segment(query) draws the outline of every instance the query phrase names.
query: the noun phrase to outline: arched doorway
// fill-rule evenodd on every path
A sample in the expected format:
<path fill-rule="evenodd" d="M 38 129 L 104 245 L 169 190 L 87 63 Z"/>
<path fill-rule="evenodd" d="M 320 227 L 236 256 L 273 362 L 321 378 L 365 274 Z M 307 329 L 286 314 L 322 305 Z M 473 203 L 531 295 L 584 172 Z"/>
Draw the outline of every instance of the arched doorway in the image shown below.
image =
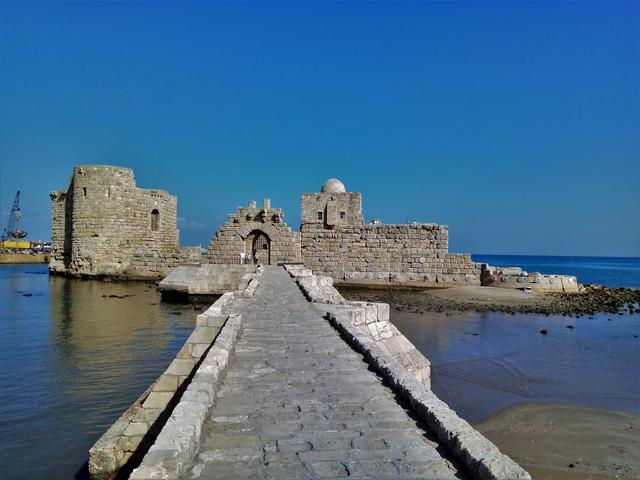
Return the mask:
<path fill-rule="evenodd" d="M 247 236 L 246 241 L 245 250 L 248 263 L 255 263 L 270 264 L 270 238 L 263 232 L 259 230 L 254 230 Z"/>

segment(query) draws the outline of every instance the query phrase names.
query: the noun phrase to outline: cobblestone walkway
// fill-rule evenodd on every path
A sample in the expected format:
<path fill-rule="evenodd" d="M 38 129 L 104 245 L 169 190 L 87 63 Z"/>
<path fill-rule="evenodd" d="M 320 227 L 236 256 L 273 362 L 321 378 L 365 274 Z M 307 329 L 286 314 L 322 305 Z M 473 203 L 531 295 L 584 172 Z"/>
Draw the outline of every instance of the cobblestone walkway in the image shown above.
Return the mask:
<path fill-rule="evenodd" d="M 409 478 L 450 479 L 465 478 L 451 462 L 443 457 L 438 447 L 396 401 L 394 395 L 367 366 L 362 357 L 351 349 L 338 335 L 315 307 L 305 299 L 295 283 L 282 268 L 270 267 L 265 270 L 254 298 L 236 301 L 230 309 L 243 315 L 243 329 L 210 417 L 206 420 L 199 452 L 184 477 L 209 479 L 260 478 L 286 479 L 305 478 L 374 478 L 378 479 Z"/>

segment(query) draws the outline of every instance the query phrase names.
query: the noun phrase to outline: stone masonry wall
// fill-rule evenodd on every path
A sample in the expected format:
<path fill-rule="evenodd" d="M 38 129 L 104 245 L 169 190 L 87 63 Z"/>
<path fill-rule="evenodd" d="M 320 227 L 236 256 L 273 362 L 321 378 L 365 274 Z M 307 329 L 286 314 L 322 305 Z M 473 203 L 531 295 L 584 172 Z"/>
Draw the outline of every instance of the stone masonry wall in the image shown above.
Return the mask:
<path fill-rule="evenodd" d="M 303 260 L 305 265 L 317 274 L 329 275 L 338 281 L 359 283 L 364 282 L 397 283 L 431 286 L 480 285 L 480 264 L 473 263 L 469 254 L 448 254 L 448 228 L 442 225 L 430 224 L 405 224 L 401 225 L 365 224 L 339 225 L 330 230 L 315 223 L 302 225 L 301 231 Z"/>
<path fill-rule="evenodd" d="M 54 270 L 64 270 L 70 258 L 71 240 L 71 228 L 70 224 L 71 220 L 72 193 L 69 193 L 67 189 L 51 192 L 50 196 L 52 203 L 52 215 L 51 248 L 50 267 Z"/>
<path fill-rule="evenodd" d="M 160 280 L 167 276 L 176 267 L 188 265 L 199 265 L 201 262 L 203 249 L 196 247 L 184 247 L 175 252 L 159 253 L 147 250 L 139 250 L 133 253 L 129 265 L 124 271 L 124 276 L 128 279 L 153 279 Z"/>
<path fill-rule="evenodd" d="M 146 255 L 169 256 L 179 252 L 178 231 L 176 227 L 177 198 L 162 190 L 145 190 L 136 187 L 132 169 L 106 166 L 76 166 L 68 189 L 52 193 L 52 261 L 50 265 L 50 272 L 82 276 L 121 276 L 130 266 L 131 260 L 136 252 L 142 252 Z"/>

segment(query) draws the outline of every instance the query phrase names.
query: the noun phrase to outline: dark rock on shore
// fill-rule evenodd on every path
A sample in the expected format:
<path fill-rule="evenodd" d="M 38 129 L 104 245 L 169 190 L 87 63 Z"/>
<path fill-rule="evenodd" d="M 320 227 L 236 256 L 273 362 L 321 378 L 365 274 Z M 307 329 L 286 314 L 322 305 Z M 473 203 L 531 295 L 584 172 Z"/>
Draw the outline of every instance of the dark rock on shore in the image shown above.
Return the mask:
<path fill-rule="evenodd" d="M 606 312 L 614 314 L 627 314 L 640 313 L 640 290 L 631 288 L 610 288 L 588 284 L 582 293 L 575 294 L 561 293 L 539 293 L 529 294 L 515 290 L 509 290 L 487 287 L 467 287 L 447 289 L 420 290 L 400 289 L 372 289 L 336 286 L 347 300 L 353 300 L 382 302 L 391 304 L 396 310 L 422 313 L 428 311 L 432 312 L 465 311 L 519 313 L 578 315 Z"/>

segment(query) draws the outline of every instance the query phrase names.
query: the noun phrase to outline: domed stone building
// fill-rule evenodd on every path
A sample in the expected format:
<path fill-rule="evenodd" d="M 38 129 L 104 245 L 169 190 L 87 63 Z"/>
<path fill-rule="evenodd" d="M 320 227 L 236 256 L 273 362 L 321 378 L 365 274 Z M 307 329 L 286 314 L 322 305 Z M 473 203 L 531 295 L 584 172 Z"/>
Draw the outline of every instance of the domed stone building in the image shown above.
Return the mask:
<path fill-rule="evenodd" d="M 347 192 L 343 183 L 335 178 L 330 178 L 322 185 L 320 193 L 302 193 L 302 223 L 301 232 L 306 224 L 309 230 L 314 228 L 331 229 L 340 224 L 364 224 L 362 213 L 362 200 L 360 192 Z"/>
<path fill-rule="evenodd" d="M 323 185 L 321 189 L 321 193 L 345 193 L 346 191 L 344 184 L 339 180 L 335 178 L 329 178 Z"/>
<path fill-rule="evenodd" d="M 447 226 L 428 223 L 398 224 L 365 223 L 362 211 L 362 198 L 360 192 L 348 192 L 342 181 L 332 177 L 322 185 L 320 193 L 303 193 L 302 199 L 301 254 L 305 266 L 317 273 L 332 276 L 337 282 L 358 283 L 394 283 L 439 286 L 480 284 L 480 265 L 473 263 L 469 254 L 449 254 L 448 249 L 448 230 Z"/>

